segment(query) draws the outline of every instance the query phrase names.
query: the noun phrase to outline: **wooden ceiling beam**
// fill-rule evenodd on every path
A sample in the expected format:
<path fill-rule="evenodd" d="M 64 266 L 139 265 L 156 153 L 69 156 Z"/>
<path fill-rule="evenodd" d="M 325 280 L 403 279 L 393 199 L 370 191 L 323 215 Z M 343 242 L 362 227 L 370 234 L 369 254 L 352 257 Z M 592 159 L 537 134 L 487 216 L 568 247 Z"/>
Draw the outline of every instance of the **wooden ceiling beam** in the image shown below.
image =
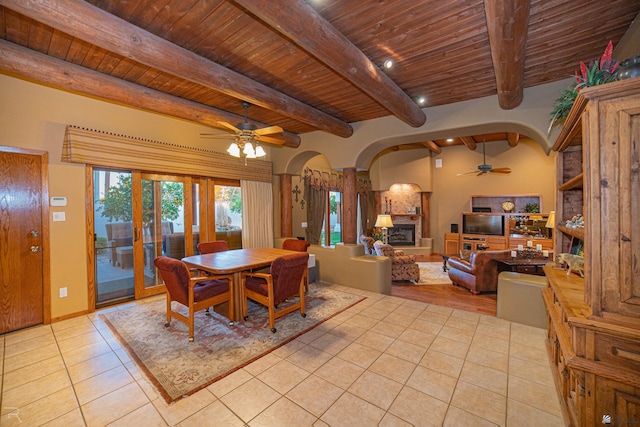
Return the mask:
<path fill-rule="evenodd" d="M 214 90 L 276 112 L 341 137 L 350 137 L 354 132 L 350 124 L 226 68 L 131 24 L 84 1 L 76 0 L 2 0 L 2 5 L 8 8 L 65 33 L 135 61 Z"/>
<path fill-rule="evenodd" d="M 511 147 L 516 147 L 518 144 L 520 135 L 518 134 L 520 133 L 507 133 L 507 137 L 508 145 Z"/>
<path fill-rule="evenodd" d="M 153 112 L 167 115 L 210 126 L 217 126 L 218 121 L 242 122 L 243 117 L 187 100 L 113 77 L 25 48 L 0 39 L 0 71 L 5 73 L 52 86 L 64 90 L 111 101 Z M 282 132 L 286 147 L 297 148 L 300 144 L 300 136 L 289 132 Z M 268 126 L 258 122 L 258 126 Z"/>
<path fill-rule="evenodd" d="M 440 154 L 442 150 L 434 141 L 430 140 L 422 142 L 421 143 L 422 145 L 427 148 L 433 152 L 437 154 Z"/>
<path fill-rule="evenodd" d="M 484 0 L 486 19 L 498 97 L 500 107 L 505 110 L 513 109 L 520 105 L 523 99 L 525 48 L 527 39 L 530 9 L 530 0 L 508 0 L 504 1 L 492 0 Z"/>
<path fill-rule="evenodd" d="M 475 151 L 477 147 L 477 145 L 473 137 L 460 137 L 460 139 L 470 150 Z"/>
<path fill-rule="evenodd" d="M 398 118 L 413 127 L 419 127 L 425 123 L 427 117 L 418 105 L 349 40 L 327 21 L 306 2 L 298 0 L 280 0 L 276 2 L 272 0 L 233 0 L 238 4 L 304 49 L 323 63 L 346 79 L 357 88 L 370 96 Z"/>

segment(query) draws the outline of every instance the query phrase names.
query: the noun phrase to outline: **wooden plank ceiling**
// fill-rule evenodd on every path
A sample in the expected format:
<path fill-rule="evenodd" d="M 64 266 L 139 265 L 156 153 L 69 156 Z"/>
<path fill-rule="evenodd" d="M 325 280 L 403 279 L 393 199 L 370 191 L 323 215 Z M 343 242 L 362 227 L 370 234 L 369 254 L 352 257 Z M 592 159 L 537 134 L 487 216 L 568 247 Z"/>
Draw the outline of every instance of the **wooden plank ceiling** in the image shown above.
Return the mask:
<path fill-rule="evenodd" d="M 352 135 L 351 123 L 392 115 L 415 128 L 428 120 L 420 108 L 443 105 L 497 94 L 501 109 L 513 109 L 522 103 L 523 89 L 571 77 L 580 62 L 599 58 L 609 39 L 616 45 L 640 11 L 638 0 L 513 0 L 502 2 L 491 0 L 422 1 L 408 0 L 277 0 L 148 0 L 126 1 L 96 0 L 0 0 L 0 72 L 5 74 L 218 127 L 217 121 L 236 123 L 243 121 L 242 99 L 251 103 L 249 119 L 260 127 L 270 125 L 282 126 L 287 147 L 299 146 L 299 134 L 320 130 L 344 137 Z M 517 145 L 517 135 L 463 137 L 453 142 L 474 149 L 477 142 L 499 139 Z M 452 144 L 444 141 L 425 141 L 422 145 L 435 151 Z M 389 58 L 395 64 L 388 70 L 381 65 Z"/>

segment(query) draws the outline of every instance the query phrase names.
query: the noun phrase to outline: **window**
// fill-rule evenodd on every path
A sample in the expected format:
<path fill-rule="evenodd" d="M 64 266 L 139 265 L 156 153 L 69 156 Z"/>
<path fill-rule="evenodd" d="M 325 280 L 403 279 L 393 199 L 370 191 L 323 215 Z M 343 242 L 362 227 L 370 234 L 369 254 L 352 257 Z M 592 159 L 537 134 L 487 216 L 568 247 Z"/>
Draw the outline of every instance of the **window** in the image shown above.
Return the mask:
<path fill-rule="evenodd" d="M 216 240 L 226 240 L 230 249 L 242 248 L 241 238 L 242 228 L 242 202 L 240 185 L 215 185 L 215 216 Z"/>
<path fill-rule="evenodd" d="M 321 236 L 321 240 L 325 245 L 332 246 L 342 241 L 341 226 L 342 219 L 341 216 L 342 212 L 341 197 L 341 192 L 330 191 L 326 194 L 328 198 L 327 203 L 327 210 L 323 225 L 323 230 Z"/>

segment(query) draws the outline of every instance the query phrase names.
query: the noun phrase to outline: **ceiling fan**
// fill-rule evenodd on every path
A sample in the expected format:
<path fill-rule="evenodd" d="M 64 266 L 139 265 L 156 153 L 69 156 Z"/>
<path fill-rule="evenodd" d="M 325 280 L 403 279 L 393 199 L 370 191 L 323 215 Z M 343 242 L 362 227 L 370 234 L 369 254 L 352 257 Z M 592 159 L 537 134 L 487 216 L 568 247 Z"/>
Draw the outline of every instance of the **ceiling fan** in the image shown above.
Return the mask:
<path fill-rule="evenodd" d="M 501 173 L 506 174 L 511 173 L 511 169 L 507 167 L 494 168 L 490 165 L 486 163 L 486 153 L 485 140 L 482 144 L 483 148 L 483 163 L 477 166 L 477 170 L 471 171 L 464 173 L 457 174 L 457 176 L 462 176 L 466 175 L 475 174 L 478 176 L 485 174 L 488 172 L 495 173 Z"/>
<path fill-rule="evenodd" d="M 244 110 L 244 122 L 236 124 L 235 126 L 229 123 L 221 121 L 217 122 L 217 124 L 231 131 L 235 135 L 236 143 L 243 145 L 247 143 L 258 143 L 262 142 L 267 143 L 281 145 L 285 143 L 284 139 L 267 135 L 282 133 L 283 129 L 278 126 L 270 126 L 262 128 L 259 128 L 254 124 L 248 121 L 247 111 L 250 105 L 247 101 L 242 101 L 242 105 Z M 200 136 L 214 138 L 228 138 L 230 134 L 208 134 L 204 133 Z"/>

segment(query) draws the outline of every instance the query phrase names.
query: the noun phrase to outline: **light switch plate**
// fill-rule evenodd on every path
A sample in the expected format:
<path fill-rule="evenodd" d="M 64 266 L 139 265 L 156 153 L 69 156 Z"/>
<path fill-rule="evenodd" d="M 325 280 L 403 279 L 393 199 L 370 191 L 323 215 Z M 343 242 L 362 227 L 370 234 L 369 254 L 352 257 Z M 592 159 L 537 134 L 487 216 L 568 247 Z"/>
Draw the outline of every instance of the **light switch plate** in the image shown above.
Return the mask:
<path fill-rule="evenodd" d="M 64 211 L 62 212 L 53 212 L 53 220 L 54 222 L 61 221 L 66 221 L 66 215 Z"/>
<path fill-rule="evenodd" d="M 442 168 L 442 159 L 435 159 L 435 167 L 438 168 Z"/>

